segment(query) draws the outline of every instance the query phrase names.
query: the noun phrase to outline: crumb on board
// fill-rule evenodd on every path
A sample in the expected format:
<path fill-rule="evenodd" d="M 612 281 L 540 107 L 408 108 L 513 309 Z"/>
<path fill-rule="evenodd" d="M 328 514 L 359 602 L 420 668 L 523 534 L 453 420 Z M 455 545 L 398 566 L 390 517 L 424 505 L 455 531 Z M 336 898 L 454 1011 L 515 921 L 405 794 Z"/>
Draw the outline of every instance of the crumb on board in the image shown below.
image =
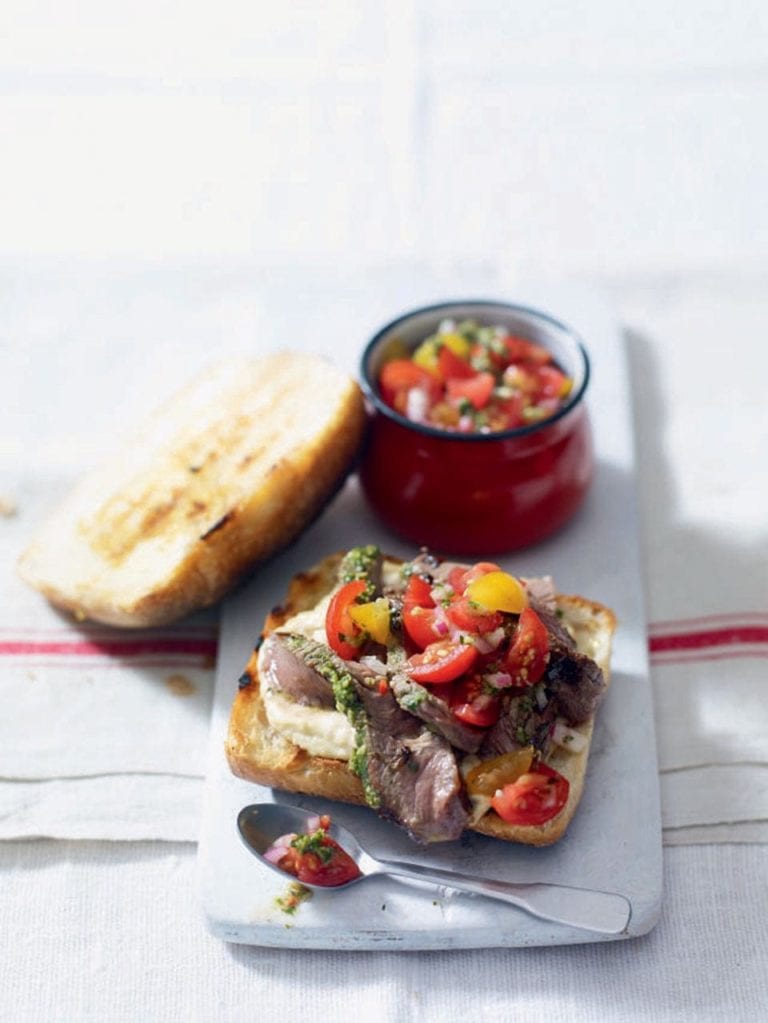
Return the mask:
<path fill-rule="evenodd" d="M 197 687 L 186 675 L 179 673 L 175 673 L 165 677 L 165 683 L 167 687 L 174 695 L 183 697 L 191 695 L 197 691 Z"/>
<path fill-rule="evenodd" d="M 12 518 L 17 514 L 18 510 L 17 504 L 11 498 L 0 495 L 0 518 Z"/>

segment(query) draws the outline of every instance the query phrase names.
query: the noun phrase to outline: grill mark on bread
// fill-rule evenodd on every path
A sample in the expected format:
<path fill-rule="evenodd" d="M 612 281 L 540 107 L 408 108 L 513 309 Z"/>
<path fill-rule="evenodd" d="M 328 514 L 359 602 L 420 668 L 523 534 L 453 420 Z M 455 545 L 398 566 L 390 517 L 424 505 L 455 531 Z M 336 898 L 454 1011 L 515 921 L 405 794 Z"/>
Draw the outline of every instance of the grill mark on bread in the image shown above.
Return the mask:
<path fill-rule="evenodd" d="M 104 503 L 92 517 L 80 523 L 81 533 L 88 537 L 91 548 L 114 565 L 120 564 L 142 543 L 181 531 L 191 523 L 198 523 L 200 540 L 206 540 L 230 521 L 235 512 L 228 505 L 231 492 L 228 482 L 249 470 L 273 449 L 278 436 L 277 429 L 262 433 L 258 444 L 252 444 L 243 452 L 245 439 L 254 426 L 249 416 L 238 416 L 233 427 L 228 427 L 227 450 L 223 455 L 212 446 L 218 432 L 216 428 L 204 437 L 196 437 L 166 461 L 167 491 L 158 493 L 156 471 L 149 479 L 139 476 L 128 485 L 120 496 Z M 271 462 L 265 473 L 267 477 L 279 471 L 283 459 Z"/>
<path fill-rule="evenodd" d="M 205 532 L 201 535 L 200 539 L 204 541 L 207 540 L 215 533 L 225 526 L 232 520 L 234 519 L 235 513 L 233 509 L 224 515 Z"/>

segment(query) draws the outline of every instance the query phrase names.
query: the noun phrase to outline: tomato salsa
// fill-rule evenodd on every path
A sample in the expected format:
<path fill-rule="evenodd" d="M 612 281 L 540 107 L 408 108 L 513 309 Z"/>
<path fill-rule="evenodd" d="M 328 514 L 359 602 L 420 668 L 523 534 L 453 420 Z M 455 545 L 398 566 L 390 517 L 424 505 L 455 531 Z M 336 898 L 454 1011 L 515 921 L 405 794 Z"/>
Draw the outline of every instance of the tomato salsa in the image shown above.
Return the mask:
<path fill-rule="evenodd" d="M 342 885 L 360 876 L 361 872 L 354 860 L 328 833 L 331 823 L 330 816 L 324 815 L 309 819 L 306 831 L 300 834 L 292 833 L 281 836 L 273 842 L 264 855 L 269 862 L 306 884 L 331 887 Z"/>
<path fill-rule="evenodd" d="M 388 670 L 383 661 L 400 633 L 406 659 L 396 669 L 446 705 L 447 712 L 472 730 L 488 730 L 497 723 L 509 698 L 527 699 L 532 710 L 545 695 L 537 689 L 546 672 L 550 656 L 549 631 L 530 602 L 525 584 L 490 561 L 454 566 L 438 580 L 422 573 L 413 561 L 400 571 L 404 584 L 395 615 L 391 614 L 386 597 L 370 600 L 363 580 L 347 581 L 337 590 L 328 605 L 325 627 L 327 645 L 344 660 L 374 659 L 383 673 Z M 517 739 L 521 748 L 481 763 L 465 779 L 468 795 L 489 797 L 490 805 L 503 820 L 515 824 L 541 825 L 559 813 L 569 799 L 569 781 L 545 763 L 526 728 L 521 726 Z M 388 674 L 381 674 L 378 685 L 382 694 L 389 689 Z"/>
<path fill-rule="evenodd" d="M 550 352 L 540 344 L 512 334 L 503 326 L 481 325 L 473 320 L 455 321 L 447 319 L 440 323 L 436 332 L 422 341 L 409 357 L 395 358 L 382 365 L 378 381 L 379 391 L 384 402 L 409 420 L 440 429 L 465 433 L 494 433 L 530 425 L 546 420 L 562 408 L 573 388 L 573 380 L 557 366 Z"/>

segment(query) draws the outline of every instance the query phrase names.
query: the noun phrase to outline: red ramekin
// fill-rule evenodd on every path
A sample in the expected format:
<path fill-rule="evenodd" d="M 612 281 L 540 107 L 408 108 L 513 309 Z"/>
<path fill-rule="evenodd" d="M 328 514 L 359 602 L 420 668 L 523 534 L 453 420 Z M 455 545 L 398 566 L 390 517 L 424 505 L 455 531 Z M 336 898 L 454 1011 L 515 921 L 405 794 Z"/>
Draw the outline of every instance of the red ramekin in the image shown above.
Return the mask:
<path fill-rule="evenodd" d="M 444 554 L 479 555 L 506 552 L 533 544 L 562 527 L 577 511 L 593 478 L 594 459 L 590 425 L 584 398 L 591 372 L 585 347 L 572 330 L 544 312 L 512 304 L 480 300 L 448 302 L 411 311 L 383 327 L 370 341 L 362 356 L 361 373 L 370 413 L 370 426 L 360 468 L 361 485 L 373 509 L 390 528 L 406 539 Z M 548 349 L 559 367 L 574 380 L 568 402 L 554 415 L 541 423 L 489 434 L 451 432 L 412 422 L 384 403 L 377 382 L 381 366 L 398 348 L 412 350 L 445 320 L 475 320 L 485 325 L 499 325 Z"/>

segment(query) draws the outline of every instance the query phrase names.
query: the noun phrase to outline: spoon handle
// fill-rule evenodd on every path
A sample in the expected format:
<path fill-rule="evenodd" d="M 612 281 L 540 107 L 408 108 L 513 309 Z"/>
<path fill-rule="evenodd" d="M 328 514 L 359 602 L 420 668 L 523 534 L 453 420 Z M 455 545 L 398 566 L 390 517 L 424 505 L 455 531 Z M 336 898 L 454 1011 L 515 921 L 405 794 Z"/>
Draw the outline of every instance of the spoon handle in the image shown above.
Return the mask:
<path fill-rule="evenodd" d="M 541 919 L 605 934 L 620 934 L 627 928 L 631 912 L 631 906 L 628 900 L 620 894 L 550 883 L 514 883 L 482 878 L 472 879 L 451 871 L 409 863 L 379 860 L 378 864 L 385 873 L 426 881 L 510 903 Z"/>

